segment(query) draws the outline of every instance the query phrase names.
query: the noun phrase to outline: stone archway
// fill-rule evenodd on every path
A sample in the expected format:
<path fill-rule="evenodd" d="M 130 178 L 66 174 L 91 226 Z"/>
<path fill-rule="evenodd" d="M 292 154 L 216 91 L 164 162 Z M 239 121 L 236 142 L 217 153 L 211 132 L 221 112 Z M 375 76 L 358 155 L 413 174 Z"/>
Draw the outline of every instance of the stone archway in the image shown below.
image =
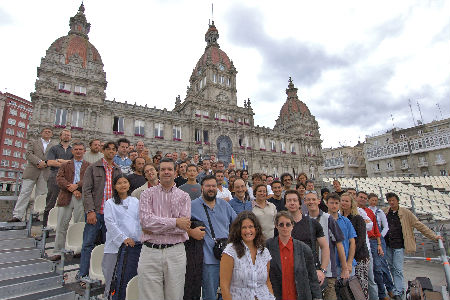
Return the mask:
<path fill-rule="evenodd" d="M 222 135 L 217 138 L 216 144 L 217 146 L 217 159 L 223 161 L 226 168 L 228 165 L 231 161 L 231 157 L 232 153 L 233 145 L 231 138 L 228 136 Z"/>

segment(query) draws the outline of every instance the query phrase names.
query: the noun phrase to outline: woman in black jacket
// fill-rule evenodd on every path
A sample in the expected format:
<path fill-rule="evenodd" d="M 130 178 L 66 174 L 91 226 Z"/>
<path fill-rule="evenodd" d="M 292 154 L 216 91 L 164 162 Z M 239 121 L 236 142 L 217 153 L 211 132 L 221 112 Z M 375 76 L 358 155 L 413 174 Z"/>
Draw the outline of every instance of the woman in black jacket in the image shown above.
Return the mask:
<path fill-rule="evenodd" d="M 277 300 L 286 299 L 311 300 L 316 299 L 322 299 L 321 292 L 317 276 L 317 274 L 311 249 L 306 244 L 291 237 L 294 221 L 293 217 L 286 211 L 277 212 L 275 219 L 275 225 L 278 230 L 279 235 L 266 241 L 266 245 L 272 257 L 269 274 L 274 294 Z M 293 261 L 293 264 L 286 263 L 282 263 L 281 255 L 287 255 L 291 255 L 289 258 L 283 257 L 283 261 Z"/>
<path fill-rule="evenodd" d="M 355 274 L 359 281 L 365 295 L 366 299 L 368 299 L 368 271 L 370 260 L 369 249 L 368 251 L 366 240 L 366 224 L 363 218 L 359 214 L 357 209 L 357 205 L 354 198 L 351 194 L 346 192 L 341 195 L 341 214 L 346 217 L 350 220 L 356 232 L 357 236 L 355 239 L 356 248 L 355 251 L 355 259 L 357 263 L 355 270 Z"/>

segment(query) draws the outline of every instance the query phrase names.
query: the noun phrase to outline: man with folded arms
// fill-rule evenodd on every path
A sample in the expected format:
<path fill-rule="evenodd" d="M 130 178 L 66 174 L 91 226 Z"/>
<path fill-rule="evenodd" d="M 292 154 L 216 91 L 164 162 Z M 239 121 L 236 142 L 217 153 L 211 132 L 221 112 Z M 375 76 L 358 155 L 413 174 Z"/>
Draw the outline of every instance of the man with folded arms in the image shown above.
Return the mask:
<path fill-rule="evenodd" d="M 144 191 L 140 198 L 140 220 L 143 232 L 142 237 L 143 246 L 140 257 L 138 267 L 139 289 L 139 299 L 158 300 L 179 300 L 183 299 L 186 268 L 186 255 L 184 243 L 188 238 L 187 232 L 190 228 L 191 202 L 189 195 L 176 187 L 174 182 L 175 174 L 175 162 L 168 158 L 163 158 L 160 163 L 160 184 Z"/>

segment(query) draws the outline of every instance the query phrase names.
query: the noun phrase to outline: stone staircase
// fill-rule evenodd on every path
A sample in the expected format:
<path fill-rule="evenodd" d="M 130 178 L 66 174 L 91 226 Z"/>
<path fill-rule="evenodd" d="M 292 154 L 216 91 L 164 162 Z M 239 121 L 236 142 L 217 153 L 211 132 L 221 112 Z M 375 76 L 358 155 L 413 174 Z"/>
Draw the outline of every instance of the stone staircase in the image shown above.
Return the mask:
<path fill-rule="evenodd" d="M 79 296 L 72 290 L 67 289 L 64 285 L 63 275 L 56 271 L 56 264 L 48 260 L 44 259 L 40 249 L 38 243 L 34 238 L 28 237 L 28 231 L 25 229 L 26 223 L 0 223 L 0 299 L 29 300 L 39 299 L 58 300 L 72 300 L 79 299 Z"/>

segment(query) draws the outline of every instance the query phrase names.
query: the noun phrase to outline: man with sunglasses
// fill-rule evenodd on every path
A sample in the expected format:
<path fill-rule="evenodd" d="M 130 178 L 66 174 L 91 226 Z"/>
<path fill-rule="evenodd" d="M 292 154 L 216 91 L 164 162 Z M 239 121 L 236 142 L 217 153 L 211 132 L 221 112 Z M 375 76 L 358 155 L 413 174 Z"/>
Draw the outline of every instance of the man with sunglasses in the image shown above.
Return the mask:
<path fill-rule="evenodd" d="M 344 236 L 339 226 L 331 215 L 322 211 L 319 209 L 320 199 L 319 199 L 316 191 L 305 191 L 305 200 L 308 210 L 308 215 L 312 218 L 316 219 L 321 225 L 325 234 L 325 238 L 328 243 L 330 250 L 330 263 L 326 272 L 327 282 L 324 292 L 324 299 L 328 299 L 333 300 L 337 299 L 335 288 L 336 278 L 338 277 L 337 258 L 339 258 L 341 266 L 341 270 L 340 277 L 344 279 L 349 278 L 349 271 L 347 267 L 347 263 L 343 244 Z M 336 257 L 336 251 L 338 255 Z"/>

